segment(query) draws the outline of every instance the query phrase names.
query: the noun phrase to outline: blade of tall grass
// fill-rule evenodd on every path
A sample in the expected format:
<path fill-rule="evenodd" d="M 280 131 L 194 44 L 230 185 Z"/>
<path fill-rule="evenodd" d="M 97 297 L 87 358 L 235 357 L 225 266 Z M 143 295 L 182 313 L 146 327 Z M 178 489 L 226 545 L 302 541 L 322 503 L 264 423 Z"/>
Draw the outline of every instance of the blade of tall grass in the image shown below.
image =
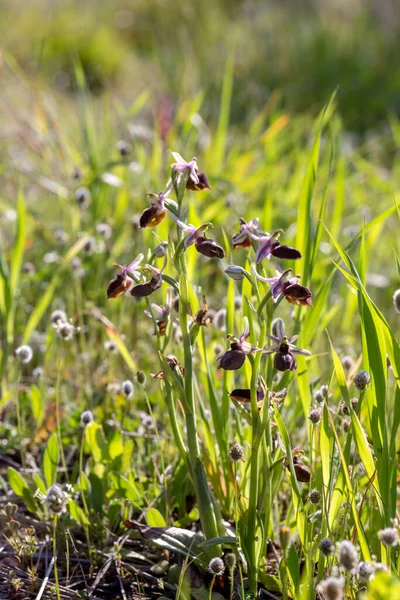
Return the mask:
<path fill-rule="evenodd" d="M 49 285 L 30 315 L 25 327 L 22 339 L 22 343 L 24 344 L 28 343 L 33 332 L 36 328 L 52 300 L 58 285 L 59 285 L 65 268 L 70 264 L 72 260 L 82 249 L 90 236 L 88 235 L 80 238 L 74 243 L 67 253 L 50 281 Z"/>

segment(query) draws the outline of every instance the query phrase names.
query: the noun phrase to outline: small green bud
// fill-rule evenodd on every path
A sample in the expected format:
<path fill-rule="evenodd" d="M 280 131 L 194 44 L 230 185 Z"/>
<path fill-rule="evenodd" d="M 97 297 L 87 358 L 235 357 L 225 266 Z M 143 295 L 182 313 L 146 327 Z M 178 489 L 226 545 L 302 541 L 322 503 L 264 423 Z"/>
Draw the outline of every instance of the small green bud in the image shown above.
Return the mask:
<path fill-rule="evenodd" d="M 232 552 L 231 552 L 225 556 L 225 560 L 226 564 L 231 572 L 235 567 L 237 562 L 237 558 L 235 554 Z"/>
<path fill-rule="evenodd" d="M 142 371 L 138 371 L 136 377 L 139 384 L 144 386 L 146 382 L 146 374 Z"/>
<path fill-rule="evenodd" d="M 7 516 L 12 517 L 15 515 L 18 509 L 18 506 L 9 502 L 5 505 L 5 512 Z"/>
<path fill-rule="evenodd" d="M 282 548 L 284 552 L 286 551 L 289 545 L 290 539 L 290 528 L 286 526 L 281 526 L 279 532 L 280 543 Z"/>

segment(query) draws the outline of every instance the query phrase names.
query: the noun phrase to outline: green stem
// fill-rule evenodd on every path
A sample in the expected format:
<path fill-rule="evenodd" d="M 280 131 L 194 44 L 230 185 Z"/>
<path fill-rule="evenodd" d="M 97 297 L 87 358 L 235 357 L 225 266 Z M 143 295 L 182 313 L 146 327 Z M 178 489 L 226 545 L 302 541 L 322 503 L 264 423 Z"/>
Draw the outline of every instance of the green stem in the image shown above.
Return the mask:
<path fill-rule="evenodd" d="M 212 592 L 214 585 L 216 577 L 216 574 L 213 574 L 213 575 L 209 590 L 209 597 L 208 595 L 209 600 L 212 600 Z"/>
<path fill-rule="evenodd" d="M 79 483 L 81 494 L 82 503 L 84 508 L 84 511 L 89 521 L 89 511 L 82 482 L 83 466 L 83 461 L 84 439 L 84 433 L 81 440 L 79 458 Z M 90 533 L 88 525 L 84 525 L 85 533 L 87 540 L 90 562 L 91 560 L 91 551 Z"/>
<path fill-rule="evenodd" d="M 169 504 L 168 487 L 167 485 L 165 471 L 164 454 L 158 429 L 157 422 L 154 416 L 149 398 L 146 390 L 144 388 L 144 392 L 146 403 L 150 417 L 151 417 L 156 437 L 159 454 L 160 458 L 162 474 L 162 479 L 161 483 L 164 489 L 166 506 L 166 521 L 169 517 Z"/>
<path fill-rule="evenodd" d="M 61 427 L 59 411 L 60 411 L 60 391 L 61 377 L 62 365 L 63 363 L 61 353 L 58 358 L 57 378 L 56 385 L 56 408 L 56 425 L 57 435 L 60 452 L 61 461 L 63 466 L 65 476 L 67 483 L 69 479 L 68 476 L 66 461 L 63 446 L 61 434 Z"/>
<path fill-rule="evenodd" d="M 57 530 L 58 520 L 58 516 L 56 513 L 53 520 L 53 550 L 54 566 L 54 570 L 55 584 L 56 590 L 57 600 L 61 600 L 61 596 L 59 586 L 59 582 L 57 564 Z"/>
<path fill-rule="evenodd" d="M 188 451 L 183 440 L 181 432 L 179 426 L 173 397 L 172 393 L 171 388 L 168 383 L 164 383 L 164 395 L 166 402 L 169 415 L 170 424 L 171 426 L 175 442 L 183 460 L 187 463 L 188 455 Z"/>
<path fill-rule="evenodd" d="M 260 432 L 261 426 L 257 402 L 257 390 L 261 357 L 261 353 L 257 353 L 253 362 L 252 369 L 251 383 L 250 387 L 251 391 L 252 435 L 252 441 L 250 471 L 250 487 L 248 517 L 248 542 L 249 546 L 248 550 L 249 560 L 248 570 L 249 588 L 257 596 L 257 582 L 258 568 L 256 532 L 257 528 L 257 510 L 259 486 L 259 454 L 261 437 Z M 265 342 L 266 324 L 264 321 L 261 328 L 259 346 L 263 347 Z"/>
<path fill-rule="evenodd" d="M 200 515 L 203 533 L 207 539 L 218 537 L 218 529 L 212 500 L 204 467 L 201 460 L 199 443 L 197 434 L 193 379 L 192 347 L 188 323 L 189 305 L 189 290 L 187 276 L 187 266 L 185 253 L 181 253 L 179 257 L 179 269 L 180 273 L 179 288 L 179 318 L 183 341 L 185 377 L 185 397 L 186 401 L 184 407 L 186 423 L 186 430 L 189 462 Z M 184 195 L 184 185 L 181 190 L 177 189 L 178 215 L 181 219 L 182 203 Z M 212 551 L 215 556 L 220 556 L 222 552 L 220 545 L 212 547 Z M 178 244 L 182 236 L 178 227 Z"/>
<path fill-rule="evenodd" d="M 20 399 L 19 394 L 20 372 L 19 368 L 17 373 L 16 380 L 16 406 L 17 426 L 18 435 L 21 443 L 22 440 L 22 431 L 21 410 Z M 21 444 L 21 448 L 22 450 L 22 446 Z"/>
<path fill-rule="evenodd" d="M 283 576 L 281 579 L 282 587 L 282 594 L 283 600 L 288 600 L 287 578 L 287 568 L 286 549 L 283 554 L 283 559 L 282 557 L 284 567 L 284 571 Z"/>

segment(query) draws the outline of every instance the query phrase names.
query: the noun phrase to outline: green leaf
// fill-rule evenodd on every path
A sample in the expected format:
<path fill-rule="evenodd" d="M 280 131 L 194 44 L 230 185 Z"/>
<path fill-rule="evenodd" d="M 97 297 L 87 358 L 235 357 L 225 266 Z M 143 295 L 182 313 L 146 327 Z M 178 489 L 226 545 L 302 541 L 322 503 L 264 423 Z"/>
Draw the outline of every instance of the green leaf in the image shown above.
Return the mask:
<path fill-rule="evenodd" d="M 42 422 L 44 415 L 44 405 L 42 399 L 42 394 L 40 389 L 36 385 L 32 385 L 30 389 L 30 401 L 31 405 L 32 413 L 37 425 L 38 425 Z"/>
<path fill-rule="evenodd" d="M 82 509 L 75 501 L 71 500 L 68 503 L 68 509 L 71 517 L 76 521 L 82 525 L 86 525 L 85 526 L 89 525 L 89 521 L 87 517 Z"/>
<path fill-rule="evenodd" d="M 199 543 L 199 547 L 206 547 L 218 545 L 222 545 L 235 546 L 237 545 L 237 540 L 236 536 L 220 536 L 222 537 L 212 538 L 200 544 Z"/>
<path fill-rule="evenodd" d="M 363 558 L 366 562 L 371 560 L 369 548 L 361 521 L 356 500 L 352 483 L 348 469 L 348 463 L 349 459 L 343 451 L 340 442 L 330 411 L 328 409 L 328 415 L 335 438 L 341 460 L 342 470 L 340 474 L 343 473 L 344 478 L 349 496 L 353 517 L 358 536 Z M 350 450 L 349 449 L 346 444 L 346 450 Z"/>
<path fill-rule="evenodd" d="M 146 521 L 149 526 L 156 527 L 165 527 L 166 523 L 163 517 L 159 511 L 155 508 L 152 507 L 147 510 L 146 515 Z"/>
<path fill-rule="evenodd" d="M 295 592 L 295 596 L 298 596 L 299 592 L 300 582 L 300 569 L 299 558 L 298 553 L 294 544 L 291 544 L 287 552 L 287 568 L 291 582 Z"/>
<path fill-rule="evenodd" d="M 21 190 L 18 197 L 17 220 L 17 229 L 16 238 L 13 249 L 11 261 L 10 276 L 10 287 L 12 296 L 15 296 L 20 274 L 23 259 L 23 255 L 25 239 L 25 222 L 26 216 L 25 212 L 24 197 Z"/>
<path fill-rule="evenodd" d="M 102 426 L 95 422 L 91 422 L 85 429 L 85 434 L 86 440 L 90 448 L 93 457 L 96 463 L 105 461 L 109 459 L 109 455 L 108 446 L 104 434 Z"/>
<path fill-rule="evenodd" d="M 274 416 L 279 430 L 289 463 L 290 474 L 292 493 L 293 502 L 295 509 L 297 527 L 300 539 L 303 545 L 305 544 L 306 536 L 306 522 L 304 508 L 301 493 L 294 469 L 293 457 L 292 453 L 290 440 L 288 431 L 277 407 L 272 403 L 274 411 Z"/>
<path fill-rule="evenodd" d="M 26 481 L 22 476 L 15 468 L 9 467 L 7 470 L 7 475 L 9 483 L 12 489 L 17 496 L 23 499 L 27 507 L 30 512 L 37 512 L 37 503 Z"/>
<path fill-rule="evenodd" d="M 315 254 L 315 245 L 318 240 L 320 233 L 316 236 L 313 230 L 312 213 L 311 206 L 319 160 L 320 143 L 323 128 L 325 124 L 325 114 L 329 115 L 336 92 L 332 96 L 324 111 L 318 127 L 317 133 L 309 159 L 305 176 L 302 185 L 298 202 L 298 213 L 297 224 L 296 247 L 301 252 L 303 259 L 301 262 L 301 275 L 303 285 L 307 285 L 312 271 L 312 261 Z"/>
<path fill-rule="evenodd" d="M 59 447 L 57 435 L 58 434 L 54 433 L 49 437 L 43 459 L 43 470 L 45 482 L 47 487 L 49 487 L 54 484 L 56 480 L 56 476 L 59 460 Z"/>

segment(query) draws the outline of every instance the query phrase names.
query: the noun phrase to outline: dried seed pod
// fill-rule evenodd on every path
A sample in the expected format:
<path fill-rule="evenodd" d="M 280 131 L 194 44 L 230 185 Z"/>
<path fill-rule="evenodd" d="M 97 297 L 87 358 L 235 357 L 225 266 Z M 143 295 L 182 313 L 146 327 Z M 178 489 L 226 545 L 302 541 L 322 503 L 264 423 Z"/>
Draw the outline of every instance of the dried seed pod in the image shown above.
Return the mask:
<path fill-rule="evenodd" d="M 244 450 L 242 446 L 238 443 L 232 445 L 230 449 L 229 454 L 230 459 L 234 462 L 240 462 L 243 460 L 244 454 Z"/>
<path fill-rule="evenodd" d="M 354 379 L 354 384 L 359 391 L 363 391 L 370 382 L 371 378 L 369 372 L 365 371 L 367 370 L 363 370 L 358 373 L 357 374 Z"/>

